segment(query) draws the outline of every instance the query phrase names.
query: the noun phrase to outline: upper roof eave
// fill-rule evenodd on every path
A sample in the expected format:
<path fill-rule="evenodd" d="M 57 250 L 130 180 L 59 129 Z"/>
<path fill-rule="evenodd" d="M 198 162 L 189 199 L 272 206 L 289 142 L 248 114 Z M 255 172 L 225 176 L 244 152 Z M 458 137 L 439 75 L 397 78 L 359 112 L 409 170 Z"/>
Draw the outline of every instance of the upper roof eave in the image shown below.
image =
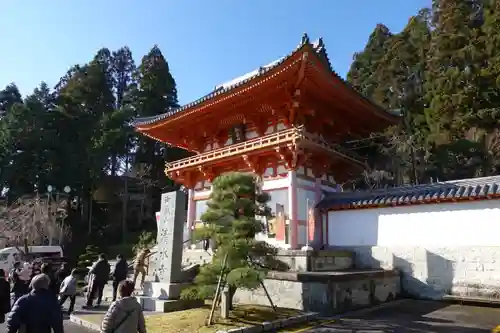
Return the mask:
<path fill-rule="evenodd" d="M 271 70 L 275 69 L 291 58 L 304 48 L 309 47 L 313 49 L 315 54 L 325 60 L 325 65 L 335 79 L 339 80 L 346 88 L 350 89 L 360 96 L 364 100 L 374 107 L 381 116 L 391 122 L 396 123 L 401 118 L 385 110 L 366 97 L 360 94 L 345 80 L 333 70 L 325 47 L 321 38 L 316 41 L 311 43 L 307 35 L 305 33 L 301 42 L 292 52 L 280 59 L 273 62 L 269 65 L 259 68 L 254 75 L 247 75 L 240 76 L 245 78 L 232 84 L 227 86 L 221 85 L 216 89 L 210 93 L 194 101 L 177 108 L 168 110 L 168 111 L 159 115 L 147 117 L 139 117 L 134 119 L 130 124 L 138 130 L 147 130 L 147 127 L 156 125 L 166 119 L 179 114 L 196 107 L 207 101 L 215 99 L 221 95 L 242 87 L 249 83 L 249 82 L 258 78 L 265 77 Z"/>

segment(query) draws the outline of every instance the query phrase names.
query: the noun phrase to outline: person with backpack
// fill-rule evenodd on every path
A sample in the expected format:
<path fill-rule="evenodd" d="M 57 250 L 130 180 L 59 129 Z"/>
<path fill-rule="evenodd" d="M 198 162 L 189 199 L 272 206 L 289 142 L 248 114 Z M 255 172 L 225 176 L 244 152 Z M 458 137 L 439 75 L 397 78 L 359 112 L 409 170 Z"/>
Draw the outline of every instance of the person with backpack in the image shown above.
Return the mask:
<path fill-rule="evenodd" d="M 133 282 L 129 280 L 121 281 L 118 286 L 119 299 L 111 304 L 103 319 L 100 332 L 103 333 L 146 333 L 145 321 L 143 311 L 141 305 L 137 302 L 136 298 L 132 296 L 135 286 Z"/>
<path fill-rule="evenodd" d="M 116 260 L 117 258 L 117 262 L 115 264 L 112 275 L 113 281 L 113 287 L 112 302 L 116 301 L 117 293 L 118 286 L 120 282 L 124 281 L 127 277 L 128 273 L 128 264 L 121 254 L 118 254 Z"/>

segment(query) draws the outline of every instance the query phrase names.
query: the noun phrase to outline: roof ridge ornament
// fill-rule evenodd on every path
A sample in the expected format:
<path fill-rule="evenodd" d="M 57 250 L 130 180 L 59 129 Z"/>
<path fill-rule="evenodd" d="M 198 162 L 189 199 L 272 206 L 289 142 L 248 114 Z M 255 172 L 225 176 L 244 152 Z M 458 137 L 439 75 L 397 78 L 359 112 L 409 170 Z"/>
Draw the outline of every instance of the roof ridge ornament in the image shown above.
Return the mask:
<path fill-rule="evenodd" d="M 302 37 L 301 44 L 302 45 L 309 44 L 310 42 L 309 35 L 308 37 L 307 33 L 304 33 Z"/>
<path fill-rule="evenodd" d="M 321 37 L 319 37 L 318 42 L 318 48 L 323 48 L 324 46 L 323 38 Z"/>

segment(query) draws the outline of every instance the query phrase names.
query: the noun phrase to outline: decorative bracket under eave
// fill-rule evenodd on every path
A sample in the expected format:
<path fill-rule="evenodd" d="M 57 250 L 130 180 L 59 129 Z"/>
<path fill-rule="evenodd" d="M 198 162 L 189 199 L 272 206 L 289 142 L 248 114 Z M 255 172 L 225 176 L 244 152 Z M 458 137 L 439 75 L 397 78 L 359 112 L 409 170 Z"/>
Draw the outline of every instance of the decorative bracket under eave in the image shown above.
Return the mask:
<path fill-rule="evenodd" d="M 167 176 L 175 182 L 183 185 L 187 188 L 189 189 L 193 189 L 195 187 L 197 179 L 195 178 L 193 173 L 192 172 L 170 171 L 170 172 L 166 170 L 165 172 Z"/>
<path fill-rule="evenodd" d="M 246 154 L 242 156 L 245 163 L 248 167 L 254 174 L 261 175 L 264 173 L 266 166 L 264 162 L 263 164 L 259 156 L 250 156 Z"/>
<path fill-rule="evenodd" d="M 212 182 L 215 178 L 216 177 L 215 173 L 211 167 L 207 167 L 199 166 L 198 169 L 199 172 L 203 175 L 204 179 L 210 181 L 208 182 Z"/>
<path fill-rule="evenodd" d="M 268 128 L 268 121 L 266 117 L 260 117 L 257 115 L 248 119 L 249 122 L 252 123 L 255 128 L 256 132 L 259 136 L 264 136 Z"/>
<path fill-rule="evenodd" d="M 285 162 L 287 169 L 292 170 L 296 170 L 299 166 L 303 164 L 305 160 L 304 151 L 292 144 L 291 145 L 276 147 L 275 150 L 281 161 Z"/>

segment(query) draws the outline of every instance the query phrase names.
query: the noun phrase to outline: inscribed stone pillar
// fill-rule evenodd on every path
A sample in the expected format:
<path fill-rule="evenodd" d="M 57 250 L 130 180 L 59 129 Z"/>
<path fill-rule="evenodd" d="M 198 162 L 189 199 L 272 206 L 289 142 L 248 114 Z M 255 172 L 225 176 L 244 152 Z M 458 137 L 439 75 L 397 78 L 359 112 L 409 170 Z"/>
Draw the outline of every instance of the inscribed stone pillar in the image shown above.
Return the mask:
<path fill-rule="evenodd" d="M 186 212 L 185 207 L 186 201 L 186 197 L 184 193 L 179 191 L 162 194 L 161 201 L 161 215 L 158 224 L 157 234 L 158 260 L 159 266 L 157 270 L 157 274 L 159 281 L 168 284 L 181 282 L 182 270 L 183 234 L 186 217 Z"/>

